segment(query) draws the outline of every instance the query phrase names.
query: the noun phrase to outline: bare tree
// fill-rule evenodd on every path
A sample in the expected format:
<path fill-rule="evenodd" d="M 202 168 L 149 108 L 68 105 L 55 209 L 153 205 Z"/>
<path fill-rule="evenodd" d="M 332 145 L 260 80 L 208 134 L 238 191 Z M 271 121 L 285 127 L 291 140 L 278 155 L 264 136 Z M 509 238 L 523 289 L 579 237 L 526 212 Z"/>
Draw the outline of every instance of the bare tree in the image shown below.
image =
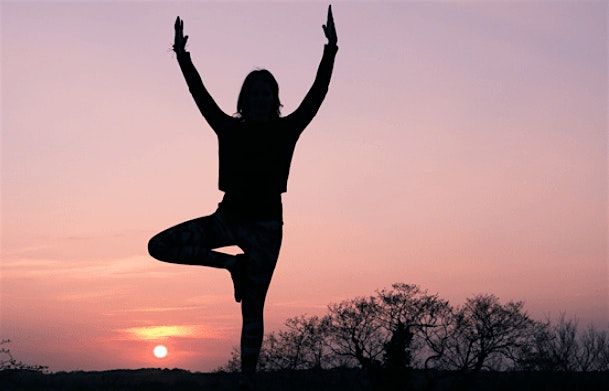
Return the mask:
<path fill-rule="evenodd" d="M 445 354 L 448 349 L 449 343 L 456 328 L 455 322 L 454 309 L 448 302 L 438 302 L 435 308 L 431 309 L 429 317 L 426 321 L 427 327 L 421 327 L 421 333 L 425 343 L 421 353 L 425 358 L 423 366 L 426 370 L 432 367 L 438 367 L 442 368 L 445 364 Z"/>
<path fill-rule="evenodd" d="M 441 346 L 434 349 L 439 353 L 434 360 L 440 368 L 480 371 L 482 369 L 498 370 L 503 368 L 506 362 L 512 361 L 521 346 L 531 343 L 534 323 L 523 310 L 523 302 L 509 302 L 505 304 L 501 304 L 496 296 L 488 294 L 468 298 L 464 305 L 453 312 L 447 331 L 446 337 L 442 340 Z"/>
<path fill-rule="evenodd" d="M 554 337 L 551 322 L 547 320 L 543 322 L 536 321 L 533 326 L 531 343 L 520 346 L 514 354 L 513 369 L 518 370 L 526 370 L 531 371 L 538 370 L 547 371 L 556 369 L 555 360 L 553 359 L 552 346 Z"/>
<path fill-rule="evenodd" d="M 566 320 L 565 315 L 563 312 L 560 317 L 558 324 L 553 327 L 553 337 L 550 341 L 550 356 L 555 368 L 564 371 L 571 371 L 577 369 L 577 364 L 576 355 L 579 347 L 577 337 L 578 321 L 574 318 Z"/>
<path fill-rule="evenodd" d="M 360 297 L 329 305 L 329 346 L 334 354 L 345 359 L 344 364 L 355 363 L 366 369 L 380 365 L 385 339 L 384 330 L 380 318 L 380 312 L 381 308 L 376 298 L 371 296 L 366 298 Z"/>
<path fill-rule="evenodd" d="M 264 342 L 261 357 L 262 367 L 266 369 L 301 369 L 326 368 L 332 366 L 333 358 L 327 342 L 329 327 L 329 317 L 308 316 L 303 315 L 287 319 L 285 323 L 287 329 L 269 335 Z"/>
<path fill-rule="evenodd" d="M 599 355 L 598 362 L 599 362 L 598 366 L 598 370 L 607 371 L 609 370 L 609 337 L 606 337 L 604 345 Z"/>
<path fill-rule="evenodd" d="M 431 295 L 415 285 L 399 283 L 395 283 L 390 290 L 384 289 L 377 292 L 380 307 L 379 318 L 389 340 L 385 344 L 385 365 L 391 367 L 411 367 L 414 357 L 421 354 L 420 350 L 425 347 L 426 330 L 441 327 L 443 311 L 448 307 L 448 302 L 440 299 L 437 295 Z"/>
<path fill-rule="evenodd" d="M 578 352 L 576 355 L 577 369 L 581 371 L 587 371 L 606 370 L 601 361 L 604 349 L 606 348 L 608 341 L 606 330 L 598 331 L 590 324 L 586 330 L 578 337 Z"/>
<path fill-rule="evenodd" d="M 593 371 L 609 369 L 609 337 L 606 330 L 597 330 L 590 324 L 584 332 L 578 331 L 578 322 L 576 318 L 566 319 L 563 312 L 555 324 L 548 319 L 537 323 L 532 343 L 521 348 L 515 361 L 515 369 L 554 371 Z"/>
<path fill-rule="evenodd" d="M 337 363 L 330 348 L 328 339 L 330 328 L 330 317 L 328 315 L 321 317 L 316 316 L 300 319 L 299 322 L 295 325 L 295 329 L 306 336 L 304 340 L 304 359 L 308 368 L 322 369 L 331 367 Z"/>
<path fill-rule="evenodd" d="M 310 316 L 303 315 L 287 319 L 285 323 L 286 329 L 270 333 L 264 338 L 258 362 L 258 371 L 264 371 L 286 369 L 325 369 L 340 364 L 335 358 L 327 344 L 329 325 L 329 317 Z M 215 371 L 235 372 L 240 370 L 240 351 L 235 346 L 231 352 L 231 357 L 226 365 L 219 367 Z"/>

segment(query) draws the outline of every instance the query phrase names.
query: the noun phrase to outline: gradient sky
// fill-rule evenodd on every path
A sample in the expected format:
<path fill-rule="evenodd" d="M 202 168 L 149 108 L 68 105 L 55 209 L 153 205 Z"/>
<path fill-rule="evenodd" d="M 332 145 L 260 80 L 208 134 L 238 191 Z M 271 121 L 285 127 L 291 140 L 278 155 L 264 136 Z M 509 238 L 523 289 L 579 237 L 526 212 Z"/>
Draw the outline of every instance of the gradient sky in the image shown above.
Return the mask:
<path fill-rule="evenodd" d="M 334 2 L 333 7 L 339 47 L 329 92 L 316 117 L 299 140 L 284 201 L 284 242 L 266 303 L 266 332 L 279 329 L 287 317 L 324 313 L 326 304 L 371 293 L 394 282 L 414 283 L 459 305 L 476 293 L 494 293 L 503 301 L 523 299 L 530 314 L 539 320 L 562 312 L 603 328 L 609 326 L 608 281 L 608 116 L 608 2 Z M 144 2 L 1 2 L 2 139 L 1 180 L 2 245 L 0 338 L 10 338 L 15 358 L 57 370 L 162 367 L 209 371 L 226 362 L 240 334 L 240 308 L 232 300 L 232 284 L 225 270 L 160 263 L 147 254 L 147 240 L 158 232 L 183 221 L 212 213 L 223 195 L 217 188 L 217 140 L 193 101 L 172 50 L 175 16 L 183 18 L 188 50 L 207 87 L 225 113 L 234 114 L 239 90 L 247 73 L 260 66 L 269 69 L 279 82 L 284 115 L 293 111 L 310 88 L 323 50 L 327 2 L 280 3 Z M 150 354 L 157 343 L 166 343 L 170 354 L 161 361 Z"/>

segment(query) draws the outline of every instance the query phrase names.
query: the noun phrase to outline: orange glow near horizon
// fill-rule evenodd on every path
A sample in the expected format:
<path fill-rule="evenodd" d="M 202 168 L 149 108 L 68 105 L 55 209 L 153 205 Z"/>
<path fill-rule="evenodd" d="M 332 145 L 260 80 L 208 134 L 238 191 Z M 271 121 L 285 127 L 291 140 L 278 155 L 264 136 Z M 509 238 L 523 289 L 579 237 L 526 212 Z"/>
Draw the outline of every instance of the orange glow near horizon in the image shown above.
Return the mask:
<path fill-rule="evenodd" d="M 220 334 L 211 330 L 207 330 L 199 325 L 175 325 L 173 326 L 153 326 L 135 327 L 124 329 L 119 331 L 130 335 L 136 339 L 143 340 L 157 340 L 162 338 L 175 337 L 204 338 L 217 338 Z"/>
<path fill-rule="evenodd" d="M 124 331 L 133 335 L 139 339 L 156 339 L 164 337 L 177 336 L 191 336 L 195 335 L 196 326 L 149 326 L 145 327 L 137 327 L 126 329 Z"/>

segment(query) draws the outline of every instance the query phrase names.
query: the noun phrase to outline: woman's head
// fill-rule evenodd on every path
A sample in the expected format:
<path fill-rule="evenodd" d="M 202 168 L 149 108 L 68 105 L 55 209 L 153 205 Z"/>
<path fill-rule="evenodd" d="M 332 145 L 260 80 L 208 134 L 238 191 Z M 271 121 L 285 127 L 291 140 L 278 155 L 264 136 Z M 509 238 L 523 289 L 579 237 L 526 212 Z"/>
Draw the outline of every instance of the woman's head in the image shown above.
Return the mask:
<path fill-rule="evenodd" d="M 237 106 L 237 111 L 241 118 L 247 120 L 265 120 L 280 117 L 280 109 L 283 105 L 279 102 L 279 87 L 274 77 L 268 70 L 262 69 L 258 69 L 249 73 L 245 79 L 239 95 Z"/>

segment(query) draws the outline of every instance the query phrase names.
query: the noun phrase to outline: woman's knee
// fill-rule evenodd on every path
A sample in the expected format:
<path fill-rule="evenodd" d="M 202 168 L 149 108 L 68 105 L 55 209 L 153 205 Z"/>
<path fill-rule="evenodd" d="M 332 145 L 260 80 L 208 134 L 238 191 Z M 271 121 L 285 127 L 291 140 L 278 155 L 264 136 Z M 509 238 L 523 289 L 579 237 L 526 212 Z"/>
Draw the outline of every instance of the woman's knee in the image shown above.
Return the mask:
<path fill-rule="evenodd" d="M 148 251 L 149 255 L 158 260 L 166 261 L 167 250 L 167 246 L 165 245 L 161 235 L 157 234 L 149 240 L 148 245 Z"/>

